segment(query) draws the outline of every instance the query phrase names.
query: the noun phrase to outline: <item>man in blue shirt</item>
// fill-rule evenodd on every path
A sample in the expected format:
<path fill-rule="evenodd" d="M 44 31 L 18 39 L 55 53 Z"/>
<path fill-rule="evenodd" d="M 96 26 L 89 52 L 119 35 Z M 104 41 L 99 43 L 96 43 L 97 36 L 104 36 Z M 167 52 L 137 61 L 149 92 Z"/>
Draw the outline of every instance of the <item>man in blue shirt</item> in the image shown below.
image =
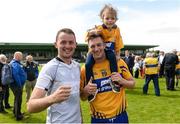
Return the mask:
<path fill-rule="evenodd" d="M 23 58 L 23 54 L 20 52 L 15 52 L 14 54 L 14 58 L 12 59 L 10 63 L 12 66 L 12 75 L 14 79 L 14 82 L 10 84 L 11 90 L 13 91 L 14 97 L 14 107 L 13 112 L 16 118 L 16 120 L 22 120 L 23 118 L 23 116 L 21 112 L 22 96 L 23 91 L 23 87 L 25 83 L 26 79 L 26 74 L 23 68 L 23 66 L 20 62 Z"/>

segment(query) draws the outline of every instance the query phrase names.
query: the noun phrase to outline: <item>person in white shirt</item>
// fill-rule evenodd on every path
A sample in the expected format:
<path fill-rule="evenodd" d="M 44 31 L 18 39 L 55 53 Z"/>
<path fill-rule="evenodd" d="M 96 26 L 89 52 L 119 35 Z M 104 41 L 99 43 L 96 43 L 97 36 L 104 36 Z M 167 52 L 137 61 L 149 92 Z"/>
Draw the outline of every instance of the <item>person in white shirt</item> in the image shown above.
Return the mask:
<path fill-rule="evenodd" d="M 135 56 L 134 65 L 133 69 L 134 71 L 134 77 L 137 78 L 139 77 L 140 65 L 140 56 Z"/>
<path fill-rule="evenodd" d="M 44 111 L 47 107 L 47 114 L 46 123 L 81 123 L 80 100 L 80 95 L 79 90 L 80 86 L 80 67 L 79 63 L 75 62 L 72 58 L 74 52 L 77 44 L 76 45 L 76 40 L 74 32 L 70 29 L 65 28 L 58 31 L 56 38 L 55 47 L 57 48 L 58 52 L 58 56 L 46 64 L 42 69 L 37 80 L 35 87 L 29 100 L 27 104 L 27 109 L 30 113 Z"/>

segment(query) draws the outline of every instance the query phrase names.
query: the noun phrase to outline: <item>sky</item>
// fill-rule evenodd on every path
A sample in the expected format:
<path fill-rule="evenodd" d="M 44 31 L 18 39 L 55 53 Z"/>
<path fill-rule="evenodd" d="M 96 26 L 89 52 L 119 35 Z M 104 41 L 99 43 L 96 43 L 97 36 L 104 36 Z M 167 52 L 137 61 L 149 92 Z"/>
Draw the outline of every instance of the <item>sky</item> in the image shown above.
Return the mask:
<path fill-rule="evenodd" d="M 28 43 L 54 43 L 57 31 L 62 28 L 71 28 L 75 32 L 77 39 L 78 44 L 85 43 L 84 40 L 85 32 L 96 25 L 103 24 L 99 16 L 99 12 L 105 4 L 110 4 L 118 10 L 118 19 L 116 23 L 120 29 L 124 44 L 131 45 L 160 45 L 153 50 L 163 50 L 167 53 L 173 49 L 180 51 L 180 0 L 0 0 L 0 42 L 13 43 L 13 42 Z"/>

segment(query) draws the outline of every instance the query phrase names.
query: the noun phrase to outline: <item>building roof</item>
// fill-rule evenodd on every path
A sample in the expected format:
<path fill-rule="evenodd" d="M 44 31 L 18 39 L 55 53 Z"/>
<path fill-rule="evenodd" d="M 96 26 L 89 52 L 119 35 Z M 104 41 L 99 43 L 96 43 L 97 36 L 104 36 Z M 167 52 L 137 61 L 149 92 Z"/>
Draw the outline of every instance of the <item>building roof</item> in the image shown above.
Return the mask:
<path fill-rule="evenodd" d="M 127 50 L 125 49 L 132 50 L 144 50 L 156 47 L 160 46 L 158 45 L 124 45 L 124 48 L 121 50 Z"/>
<path fill-rule="evenodd" d="M 21 48 L 23 49 L 28 46 L 28 49 L 37 49 L 42 48 L 40 49 L 54 48 L 54 44 L 52 43 L 7 43 L 3 42 L 1 43 L 0 44 L 0 49 L 9 49 L 16 48 L 21 49 Z M 144 50 L 160 46 L 158 45 L 124 45 L 124 48 L 121 50 L 127 50 L 125 49 L 132 50 Z M 88 44 L 78 44 L 78 49 L 84 50 L 88 48 L 87 45 Z"/>

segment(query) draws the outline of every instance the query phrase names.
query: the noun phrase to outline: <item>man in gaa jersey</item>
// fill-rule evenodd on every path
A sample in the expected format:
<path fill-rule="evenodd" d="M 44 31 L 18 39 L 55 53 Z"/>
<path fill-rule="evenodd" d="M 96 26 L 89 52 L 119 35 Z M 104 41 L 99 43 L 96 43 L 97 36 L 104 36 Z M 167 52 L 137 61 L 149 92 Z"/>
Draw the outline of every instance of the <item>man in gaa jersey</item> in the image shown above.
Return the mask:
<path fill-rule="evenodd" d="M 81 82 L 80 86 L 81 90 L 81 99 L 83 100 L 87 100 L 89 96 L 93 95 L 94 96 L 94 100 L 90 102 L 89 101 L 91 112 L 91 123 L 128 123 L 128 116 L 126 112 L 127 104 L 126 98 L 125 95 L 125 88 L 132 88 L 135 86 L 135 82 L 125 62 L 121 59 L 117 60 L 118 68 L 118 72 L 111 74 L 110 65 L 110 64 L 106 57 L 105 52 L 105 43 L 102 41 L 104 40 L 102 35 L 97 33 L 92 34 L 88 36 L 87 40 L 89 49 L 91 52 L 95 61 L 95 63 L 92 69 L 93 71 L 93 79 L 92 77 L 88 83 L 86 80 L 86 70 L 85 66 L 82 67 L 81 72 Z M 113 90 L 110 84 L 113 82 L 118 82 L 114 85 L 122 85 L 120 92 L 113 92 Z"/>

